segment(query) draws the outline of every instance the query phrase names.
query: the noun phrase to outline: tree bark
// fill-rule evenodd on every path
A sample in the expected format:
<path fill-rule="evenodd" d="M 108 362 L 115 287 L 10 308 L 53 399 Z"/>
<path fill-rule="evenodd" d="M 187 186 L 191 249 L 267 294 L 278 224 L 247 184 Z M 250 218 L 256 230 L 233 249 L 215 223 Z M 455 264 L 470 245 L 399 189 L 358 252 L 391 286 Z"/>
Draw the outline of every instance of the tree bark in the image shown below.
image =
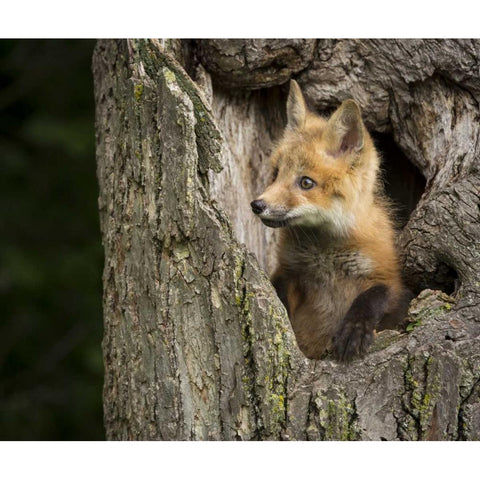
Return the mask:
<path fill-rule="evenodd" d="M 104 292 L 105 425 L 108 439 L 218 440 L 253 439 L 363 440 L 480 439 L 480 247 L 479 96 L 480 41 L 334 41 L 266 40 L 178 41 L 128 41 L 99 41 L 93 59 L 95 89 L 100 220 L 105 251 Z M 252 217 L 248 203 L 269 183 L 267 158 L 284 125 L 285 82 L 295 74 L 311 107 L 325 113 L 352 95 L 360 103 L 369 129 L 391 136 L 403 153 L 426 177 L 426 190 L 399 238 L 407 282 L 419 295 L 411 304 L 408 332 L 381 332 L 366 357 L 344 366 L 330 360 L 310 361 L 298 349 L 286 313 L 265 273 L 273 271 L 275 236 Z"/>

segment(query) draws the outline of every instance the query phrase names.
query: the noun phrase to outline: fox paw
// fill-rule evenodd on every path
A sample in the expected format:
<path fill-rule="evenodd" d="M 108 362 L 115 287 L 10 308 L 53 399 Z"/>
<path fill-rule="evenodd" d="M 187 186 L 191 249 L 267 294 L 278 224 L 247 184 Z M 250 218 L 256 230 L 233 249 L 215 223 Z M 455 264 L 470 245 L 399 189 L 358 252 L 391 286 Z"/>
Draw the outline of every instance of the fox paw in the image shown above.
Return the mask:
<path fill-rule="evenodd" d="M 332 340 L 332 351 L 334 358 L 342 362 L 348 362 L 357 357 L 365 354 L 373 339 L 373 330 L 367 327 L 364 321 L 351 321 L 347 322 L 344 322 L 337 331 Z"/>

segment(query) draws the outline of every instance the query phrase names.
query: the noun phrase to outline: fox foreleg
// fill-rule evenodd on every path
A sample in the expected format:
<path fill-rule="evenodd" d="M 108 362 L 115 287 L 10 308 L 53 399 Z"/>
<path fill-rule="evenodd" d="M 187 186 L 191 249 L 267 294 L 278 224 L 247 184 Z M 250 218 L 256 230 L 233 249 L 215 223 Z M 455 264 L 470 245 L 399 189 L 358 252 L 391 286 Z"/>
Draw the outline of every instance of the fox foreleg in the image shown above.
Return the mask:
<path fill-rule="evenodd" d="M 353 357 L 364 354 L 371 343 L 373 339 L 373 331 L 386 312 L 389 304 L 389 288 L 383 284 L 378 284 L 361 293 L 353 302 L 350 308 L 340 323 L 333 338 L 333 354 L 335 358 L 341 361 L 346 362 L 350 361 Z"/>
<path fill-rule="evenodd" d="M 276 291 L 277 295 L 284 305 L 286 309 L 288 314 L 290 314 L 289 310 L 288 301 L 288 285 L 287 281 L 285 277 L 277 273 L 272 276 L 271 281 Z"/>

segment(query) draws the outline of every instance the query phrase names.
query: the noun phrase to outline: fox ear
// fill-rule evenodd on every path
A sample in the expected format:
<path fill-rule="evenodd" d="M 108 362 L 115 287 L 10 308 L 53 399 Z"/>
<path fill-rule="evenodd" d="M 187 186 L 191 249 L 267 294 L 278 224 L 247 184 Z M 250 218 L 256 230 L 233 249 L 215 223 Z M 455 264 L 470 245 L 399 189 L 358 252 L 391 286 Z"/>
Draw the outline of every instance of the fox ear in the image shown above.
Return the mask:
<path fill-rule="evenodd" d="M 287 101 L 287 129 L 294 130 L 301 128 L 305 125 L 306 113 L 307 110 L 304 98 L 300 88 L 297 82 L 293 78 L 290 82 L 290 86 L 289 93 Z"/>
<path fill-rule="evenodd" d="M 337 110 L 336 110 L 328 121 L 325 131 L 325 136 L 330 154 L 337 156 L 347 152 L 357 152 L 361 151 L 364 145 L 364 128 L 361 116 L 360 108 L 354 100 L 349 99 L 343 102 Z"/>

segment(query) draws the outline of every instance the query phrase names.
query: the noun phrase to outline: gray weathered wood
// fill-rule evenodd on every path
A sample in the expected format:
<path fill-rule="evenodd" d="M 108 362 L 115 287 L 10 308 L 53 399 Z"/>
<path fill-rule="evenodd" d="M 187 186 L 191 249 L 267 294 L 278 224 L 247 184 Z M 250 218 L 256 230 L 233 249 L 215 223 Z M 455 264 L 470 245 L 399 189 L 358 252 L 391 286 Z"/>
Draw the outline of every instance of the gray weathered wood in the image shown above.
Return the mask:
<path fill-rule="evenodd" d="M 99 206 L 105 254 L 104 293 L 105 425 L 108 439 L 480 439 L 480 280 L 479 276 L 480 198 L 478 127 L 479 41 L 318 41 L 310 59 L 297 64 L 286 74 L 283 64 L 272 62 L 266 41 L 223 41 L 208 54 L 194 42 L 99 41 L 94 56 Z M 427 189 L 401 236 L 407 280 L 418 291 L 426 288 L 412 304 L 409 333 L 382 332 L 366 357 L 346 366 L 329 360 L 309 361 L 299 352 L 286 314 L 265 274 L 274 265 L 273 238 L 249 213 L 249 203 L 268 181 L 267 157 L 284 124 L 284 91 L 280 86 L 251 92 L 231 90 L 219 85 L 237 85 L 242 76 L 249 88 L 282 83 L 296 72 L 311 106 L 326 111 L 352 95 L 362 106 L 369 129 L 391 133 L 408 158 L 420 168 L 427 180 Z M 257 60 L 246 63 L 237 71 L 219 73 L 214 51 L 253 48 Z M 268 65 L 269 83 L 252 83 L 262 65 Z M 196 49 L 200 48 L 203 65 L 191 66 Z"/>
<path fill-rule="evenodd" d="M 304 69 L 313 59 L 316 40 L 312 39 L 238 39 L 225 41 L 221 39 L 206 39 L 197 41 L 197 52 L 201 61 L 211 73 L 215 74 L 216 80 L 227 87 L 243 87 L 255 89 L 263 87 L 269 87 L 284 83 L 294 74 Z"/>

